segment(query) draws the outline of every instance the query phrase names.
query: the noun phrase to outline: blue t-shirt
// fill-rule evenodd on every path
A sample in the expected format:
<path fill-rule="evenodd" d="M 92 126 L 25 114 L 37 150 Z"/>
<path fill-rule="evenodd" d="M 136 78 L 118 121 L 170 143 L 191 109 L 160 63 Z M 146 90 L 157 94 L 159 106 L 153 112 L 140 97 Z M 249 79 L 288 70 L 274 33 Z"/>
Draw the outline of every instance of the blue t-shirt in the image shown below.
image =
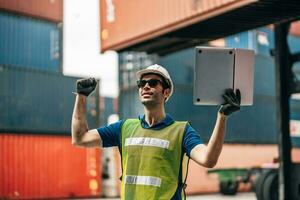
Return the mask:
<path fill-rule="evenodd" d="M 120 138 L 121 130 L 122 126 L 125 120 L 121 120 L 117 122 L 109 125 L 98 128 L 97 130 L 99 133 L 103 143 L 103 147 L 108 147 L 117 146 L 121 149 L 121 136 Z M 198 133 L 192 128 L 190 124 L 189 123 L 186 127 L 184 136 L 183 141 L 183 152 L 187 154 L 190 158 L 190 153 L 193 148 L 197 145 L 203 143 Z M 164 128 L 170 125 L 174 122 L 173 118 L 169 115 L 167 114 L 164 120 L 156 124 L 151 127 L 148 124 L 145 120 L 145 115 L 141 115 L 140 114 L 139 119 L 141 122 L 141 126 L 146 129 L 150 129 L 159 130 Z M 181 192 L 182 186 L 178 186 L 176 193 L 172 199 L 175 200 L 180 200 L 181 198 Z M 179 181 L 180 183 L 181 179 L 181 170 L 180 168 L 179 178 L 178 176 Z"/>

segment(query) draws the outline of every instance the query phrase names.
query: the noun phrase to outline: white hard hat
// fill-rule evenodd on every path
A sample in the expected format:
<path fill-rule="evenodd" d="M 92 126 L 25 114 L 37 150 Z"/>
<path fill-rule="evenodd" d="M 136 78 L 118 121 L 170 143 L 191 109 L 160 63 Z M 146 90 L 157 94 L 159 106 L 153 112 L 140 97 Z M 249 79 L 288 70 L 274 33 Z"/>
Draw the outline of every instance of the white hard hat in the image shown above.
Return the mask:
<path fill-rule="evenodd" d="M 170 87 L 170 94 L 166 101 L 170 98 L 173 92 L 173 83 L 171 78 L 167 70 L 163 67 L 157 64 L 155 64 L 150 66 L 149 66 L 145 69 L 143 69 L 137 72 L 137 75 L 138 79 L 141 79 L 142 76 L 146 74 L 152 73 L 160 75 L 166 80 Z"/>

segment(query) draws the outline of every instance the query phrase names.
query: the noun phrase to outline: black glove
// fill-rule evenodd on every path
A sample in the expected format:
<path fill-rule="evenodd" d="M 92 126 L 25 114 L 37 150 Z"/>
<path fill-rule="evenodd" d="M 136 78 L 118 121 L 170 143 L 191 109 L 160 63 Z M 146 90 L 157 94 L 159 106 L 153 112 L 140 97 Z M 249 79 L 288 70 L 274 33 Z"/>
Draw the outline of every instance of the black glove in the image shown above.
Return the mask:
<path fill-rule="evenodd" d="M 94 78 L 91 78 L 87 79 L 83 79 L 77 80 L 77 93 L 80 94 L 87 96 L 91 93 L 92 93 L 95 88 L 97 84 L 96 80 Z"/>
<path fill-rule="evenodd" d="M 226 89 L 224 95 L 222 95 L 225 101 L 222 105 L 220 109 L 219 108 L 219 112 L 227 116 L 239 110 L 240 110 L 241 97 L 240 90 L 238 89 L 236 90 L 236 94 L 234 94 L 233 89 Z"/>

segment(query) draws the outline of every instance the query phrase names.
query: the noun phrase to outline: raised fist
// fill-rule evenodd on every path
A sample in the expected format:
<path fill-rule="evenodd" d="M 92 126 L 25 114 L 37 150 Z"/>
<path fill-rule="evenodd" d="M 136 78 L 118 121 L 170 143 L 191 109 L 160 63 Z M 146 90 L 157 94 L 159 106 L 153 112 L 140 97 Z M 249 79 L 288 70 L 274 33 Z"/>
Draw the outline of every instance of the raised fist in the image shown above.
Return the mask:
<path fill-rule="evenodd" d="M 96 80 L 93 78 L 89 78 L 87 79 L 83 79 L 77 80 L 77 93 L 80 94 L 84 95 L 85 96 L 89 96 L 90 92 L 91 94 L 95 88 L 97 84 Z"/>

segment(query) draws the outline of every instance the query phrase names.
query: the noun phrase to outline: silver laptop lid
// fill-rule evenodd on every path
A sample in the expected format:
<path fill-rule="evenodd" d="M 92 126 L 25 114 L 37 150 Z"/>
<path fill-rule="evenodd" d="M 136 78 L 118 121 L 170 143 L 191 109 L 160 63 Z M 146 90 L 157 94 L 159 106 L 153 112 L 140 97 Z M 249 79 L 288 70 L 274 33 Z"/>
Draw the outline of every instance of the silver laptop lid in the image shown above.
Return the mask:
<path fill-rule="evenodd" d="M 195 48 L 195 61 L 194 94 L 193 100 L 195 105 L 219 105 L 224 102 L 222 95 L 227 88 L 240 89 L 242 98 L 241 105 L 253 105 L 253 74 L 254 54 L 253 50 L 229 48 L 203 47 L 200 46 Z"/>

